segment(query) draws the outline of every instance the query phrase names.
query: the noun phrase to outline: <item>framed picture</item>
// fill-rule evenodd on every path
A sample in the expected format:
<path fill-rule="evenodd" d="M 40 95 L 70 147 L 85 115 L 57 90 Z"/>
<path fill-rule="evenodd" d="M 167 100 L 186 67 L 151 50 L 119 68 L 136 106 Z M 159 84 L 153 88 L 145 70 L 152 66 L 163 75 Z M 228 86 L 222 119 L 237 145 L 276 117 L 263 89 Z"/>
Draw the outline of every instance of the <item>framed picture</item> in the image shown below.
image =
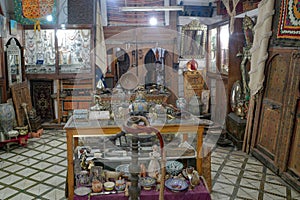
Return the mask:
<path fill-rule="evenodd" d="M 10 20 L 10 35 L 17 35 L 17 21 L 13 20 Z"/>
<path fill-rule="evenodd" d="M 5 17 L 1 15 L 0 16 L 0 37 L 7 37 L 7 31 L 6 33 L 7 28 L 6 27 L 6 17 Z"/>
<path fill-rule="evenodd" d="M 204 114 L 208 113 L 209 109 L 209 104 L 210 94 L 210 90 L 203 90 L 201 94 L 201 100 L 203 104 L 202 113 Z"/>

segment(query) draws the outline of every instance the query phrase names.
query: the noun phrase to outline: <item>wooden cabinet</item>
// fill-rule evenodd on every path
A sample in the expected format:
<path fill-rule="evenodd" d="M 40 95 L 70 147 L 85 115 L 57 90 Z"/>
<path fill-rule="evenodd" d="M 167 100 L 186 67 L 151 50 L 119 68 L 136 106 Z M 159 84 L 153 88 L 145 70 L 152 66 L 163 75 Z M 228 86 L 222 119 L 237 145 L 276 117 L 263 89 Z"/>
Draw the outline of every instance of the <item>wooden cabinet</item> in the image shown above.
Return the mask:
<path fill-rule="evenodd" d="M 269 64 L 266 69 L 265 84 L 264 89 L 257 101 L 257 103 L 254 120 L 253 132 L 251 144 L 252 154 L 260 160 L 276 173 L 293 183 L 296 188 L 300 190 L 299 174 L 300 176 L 299 149 L 300 142 L 299 137 L 299 90 L 300 70 L 299 66 L 300 58 L 300 51 L 294 51 L 290 49 L 274 49 L 271 51 Z"/>

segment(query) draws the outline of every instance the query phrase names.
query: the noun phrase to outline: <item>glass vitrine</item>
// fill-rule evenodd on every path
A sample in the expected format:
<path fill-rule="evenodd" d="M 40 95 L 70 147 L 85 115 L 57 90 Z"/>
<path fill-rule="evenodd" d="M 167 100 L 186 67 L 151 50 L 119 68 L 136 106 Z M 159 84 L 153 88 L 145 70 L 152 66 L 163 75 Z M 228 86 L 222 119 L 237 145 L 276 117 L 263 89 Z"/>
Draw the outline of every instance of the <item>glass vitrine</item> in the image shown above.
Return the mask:
<path fill-rule="evenodd" d="M 70 29 L 66 30 L 62 29 L 57 31 L 56 35 L 57 37 L 58 49 L 58 53 L 59 73 L 73 73 L 84 72 L 88 73 L 91 72 L 90 54 L 91 52 L 91 31 L 88 29 Z"/>
<path fill-rule="evenodd" d="M 50 74 L 55 73 L 55 64 L 56 60 L 55 49 L 55 37 L 54 39 L 55 34 L 54 29 L 49 29 L 45 30 L 36 31 L 32 30 L 25 30 L 25 49 L 24 51 L 26 74 Z"/>
<path fill-rule="evenodd" d="M 24 53 L 25 60 L 26 74 L 44 74 L 67 73 L 90 73 L 91 71 L 90 55 L 91 51 L 91 29 L 61 29 L 57 30 L 51 29 L 43 29 L 39 31 L 31 30 L 25 30 L 25 49 Z M 58 72 L 56 71 L 58 68 Z"/>

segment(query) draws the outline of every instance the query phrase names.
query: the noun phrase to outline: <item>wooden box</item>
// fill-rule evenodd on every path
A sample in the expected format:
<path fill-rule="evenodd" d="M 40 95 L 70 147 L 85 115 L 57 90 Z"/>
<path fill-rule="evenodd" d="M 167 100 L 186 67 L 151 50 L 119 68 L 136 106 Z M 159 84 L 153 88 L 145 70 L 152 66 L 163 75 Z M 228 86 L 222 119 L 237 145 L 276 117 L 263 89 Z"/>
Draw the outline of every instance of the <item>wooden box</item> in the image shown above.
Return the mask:
<path fill-rule="evenodd" d="M 241 149 L 243 144 L 244 135 L 246 126 L 246 119 L 242 119 L 234 113 L 232 113 L 232 112 L 228 114 L 226 118 L 226 126 L 228 134 L 229 140 L 230 138 L 233 142 L 235 146 L 236 145 L 238 149 Z"/>

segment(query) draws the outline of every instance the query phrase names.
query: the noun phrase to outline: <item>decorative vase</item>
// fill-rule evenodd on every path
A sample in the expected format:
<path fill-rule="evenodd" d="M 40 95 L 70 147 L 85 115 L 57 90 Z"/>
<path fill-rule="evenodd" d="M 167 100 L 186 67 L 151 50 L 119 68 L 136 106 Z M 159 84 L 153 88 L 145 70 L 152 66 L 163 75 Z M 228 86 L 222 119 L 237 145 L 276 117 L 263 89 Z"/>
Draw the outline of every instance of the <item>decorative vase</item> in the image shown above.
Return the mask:
<path fill-rule="evenodd" d="M 143 91 L 139 91 L 136 93 L 136 97 L 135 100 L 132 104 L 132 113 L 135 115 L 142 115 L 146 113 L 147 111 L 148 113 L 148 104 L 146 100 L 145 92 Z"/>
<path fill-rule="evenodd" d="M 183 110 L 187 109 L 186 108 L 186 102 L 185 98 L 181 97 L 179 97 L 176 101 L 176 105 L 178 109 Z"/>
<path fill-rule="evenodd" d="M 2 103 L 4 104 L 0 104 L 0 131 L 9 132 L 7 131 L 13 130 L 13 129 L 16 125 L 15 113 L 13 105 L 9 103 Z"/>
<path fill-rule="evenodd" d="M 160 165 L 158 159 L 160 157 L 160 153 L 158 151 L 158 147 L 157 145 L 153 145 L 152 150 L 153 148 L 153 152 L 150 152 L 149 155 L 151 160 L 150 161 L 148 167 L 148 176 L 155 178 L 157 174 L 160 170 Z"/>
<path fill-rule="evenodd" d="M 95 179 L 92 181 L 92 191 L 96 193 L 98 193 L 102 191 L 103 185 L 99 180 Z"/>

